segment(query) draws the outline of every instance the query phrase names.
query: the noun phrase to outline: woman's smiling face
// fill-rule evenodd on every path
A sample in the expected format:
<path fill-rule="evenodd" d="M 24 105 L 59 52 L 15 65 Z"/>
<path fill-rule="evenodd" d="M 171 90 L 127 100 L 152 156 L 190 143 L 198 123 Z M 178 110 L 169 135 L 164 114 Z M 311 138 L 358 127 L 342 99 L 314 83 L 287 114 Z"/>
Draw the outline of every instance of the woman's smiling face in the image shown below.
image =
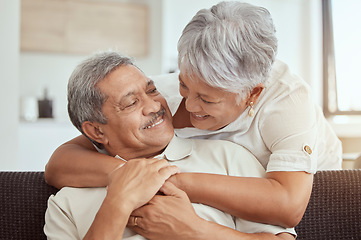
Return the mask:
<path fill-rule="evenodd" d="M 200 79 L 195 77 L 190 78 L 185 74 L 180 73 L 179 78 L 179 87 L 180 93 L 185 100 L 185 105 L 186 109 L 190 114 L 190 120 L 192 125 L 198 129 L 209 130 L 217 130 L 226 126 L 230 123 L 236 120 L 247 107 L 245 99 L 237 103 L 237 98 L 238 94 L 227 92 L 221 89 L 209 86 Z"/>

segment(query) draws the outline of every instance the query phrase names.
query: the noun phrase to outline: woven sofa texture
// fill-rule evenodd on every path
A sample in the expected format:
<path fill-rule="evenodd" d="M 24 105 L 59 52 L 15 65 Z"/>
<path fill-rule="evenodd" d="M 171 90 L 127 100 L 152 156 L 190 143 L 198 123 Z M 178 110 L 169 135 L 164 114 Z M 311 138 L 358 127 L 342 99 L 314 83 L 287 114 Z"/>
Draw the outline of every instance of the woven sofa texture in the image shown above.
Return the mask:
<path fill-rule="evenodd" d="M 312 194 L 305 215 L 300 223 L 296 228 L 298 235 L 297 239 L 302 240 L 336 240 L 361 239 L 361 170 L 338 170 L 336 171 L 320 171 L 315 174 Z M 0 172 L 0 240 L 9 240 L 13 239 L 24 240 L 35 240 L 47 239 L 43 232 L 44 220 L 44 215 L 46 210 L 48 197 L 58 191 L 44 182 L 44 172 Z"/>

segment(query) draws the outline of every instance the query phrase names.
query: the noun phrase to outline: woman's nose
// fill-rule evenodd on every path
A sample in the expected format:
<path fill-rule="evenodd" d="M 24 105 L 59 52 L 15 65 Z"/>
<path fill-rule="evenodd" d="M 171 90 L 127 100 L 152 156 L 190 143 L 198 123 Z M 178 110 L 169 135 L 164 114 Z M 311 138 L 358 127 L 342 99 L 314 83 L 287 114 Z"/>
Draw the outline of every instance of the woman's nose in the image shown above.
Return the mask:
<path fill-rule="evenodd" d="M 189 95 L 188 95 L 185 101 L 186 110 L 190 112 L 197 112 L 201 111 L 201 108 L 198 101 L 197 97 Z"/>

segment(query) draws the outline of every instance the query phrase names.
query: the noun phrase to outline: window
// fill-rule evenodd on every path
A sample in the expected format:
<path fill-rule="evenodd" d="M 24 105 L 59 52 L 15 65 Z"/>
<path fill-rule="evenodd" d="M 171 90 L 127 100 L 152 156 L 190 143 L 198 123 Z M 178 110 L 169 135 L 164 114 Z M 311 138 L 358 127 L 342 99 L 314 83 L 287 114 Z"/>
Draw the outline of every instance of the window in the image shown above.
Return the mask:
<path fill-rule="evenodd" d="M 326 116 L 335 115 L 354 115 L 356 114 L 361 115 L 361 25 L 361 0 L 322 0 L 323 18 L 323 60 L 324 92 L 324 112 Z"/>

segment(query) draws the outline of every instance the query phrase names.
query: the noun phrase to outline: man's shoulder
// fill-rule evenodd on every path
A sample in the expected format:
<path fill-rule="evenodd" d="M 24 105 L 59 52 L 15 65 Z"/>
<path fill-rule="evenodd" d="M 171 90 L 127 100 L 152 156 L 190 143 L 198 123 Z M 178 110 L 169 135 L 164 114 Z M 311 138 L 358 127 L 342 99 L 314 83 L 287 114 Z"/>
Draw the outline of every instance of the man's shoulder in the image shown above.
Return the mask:
<path fill-rule="evenodd" d="M 65 202 L 63 201 L 70 203 L 84 202 L 84 198 L 87 201 L 93 200 L 102 199 L 105 197 L 106 193 L 106 188 L 81 188 L 65 187 L 58 191 L 54 197 L 54 200 L 60 202 Z"/>
<path fill-rule="evenodd" d="M 57 231 L 58 227 L 54 227 L 54 224 L 65 228 L 69 231 L 73 231 L 74 235 L 84 236 L 89 228 L 106 195 L 106 188 L 76 188 L 64 187 L 55 195 L 50 195 L 48 202 L 48 207 L 45 218 L 46 224 L 49 231 Z M 56 232 L 54 233 L 58 234 L 60 233 Z"/>
<path fill-rule="evenodd" d="M 194 145 L 198 145 L 203 148 L 208 148 L 216 150 L 222 150 L 220 149 L 231 151 L 243 152 L 245 154 L 250 154 L 252 155 L 246 148 L 238 144 L 227 140 L 217 139 L 191 139 L 194 141 Z"/>
<path fill-rule="evenodd" d="M 192 139 L 193 143 L 193 147 L 194 151 L 199 152 L 203 154 L 208 154 L 221 156 L 229 161 L 235 161 L 244 163 L 247 162 L 253 162 L 259 164 L 258 160 L 255 157 L 248 149 L 243 146 L 233 142 L 227 140 L 217 139 Z M 237 160 L 242 159 L 242 162 Z"/>
<path fill-rule="evenodd" d="M 213 139 L 185 138 L 174 136 L 174 137 L 168 146 L 166 150 L 166 154 L 169 155 L 169 154 L 173 155 L 177 152 L 183 153 L 181 154 L 186 155 L 190 155 L 190 153 L 194 152 L 205 155 L 210 154 L 216 154 L 224 152 L 232 155 L 234 154 L 249 155 L 253 156 L 247 149 L 240 145 L 233 142 L 227 140 L 217 139 Z"/>
<path fill-rule="evenodd" d="M 240 145 L 233 142 L 226 140 L 218 139 L 214 139 L 192 138 L 184 138 L 176 136 L 172 139 L 172 140 L 177 149 L 191 148 L 196 149 L 204 149 L 202 150 L 209 149 L 214 151 L 217 150 L 240 151 L 249 154 L 251 154 L 247 149 Z"/>
<path fill-rule="evenodd" d="M 57 194 L 61 193 L 64 194 L 78 193 L 81 194 L 90 194 L 99 193 L 107 190 L 106 189 L 105 187 L 98 187 L 86 188 L 68 187 L 64 187 L 60 190 L 59 190 Z"/>
<path fill-rule="evenodd" d="M 226 140 L 202 139 L 191 139 L 194 141 L 193 145 L 195 154 L 200 155 L 204 161 L 209 163 L 212 161 L 223 166 L 227 168 L 228 175 L 250 177 L 264 177 L 265 171 L 261 164 L 256 158 L 249 150 L 242 146 L 233 142 Z"/>

